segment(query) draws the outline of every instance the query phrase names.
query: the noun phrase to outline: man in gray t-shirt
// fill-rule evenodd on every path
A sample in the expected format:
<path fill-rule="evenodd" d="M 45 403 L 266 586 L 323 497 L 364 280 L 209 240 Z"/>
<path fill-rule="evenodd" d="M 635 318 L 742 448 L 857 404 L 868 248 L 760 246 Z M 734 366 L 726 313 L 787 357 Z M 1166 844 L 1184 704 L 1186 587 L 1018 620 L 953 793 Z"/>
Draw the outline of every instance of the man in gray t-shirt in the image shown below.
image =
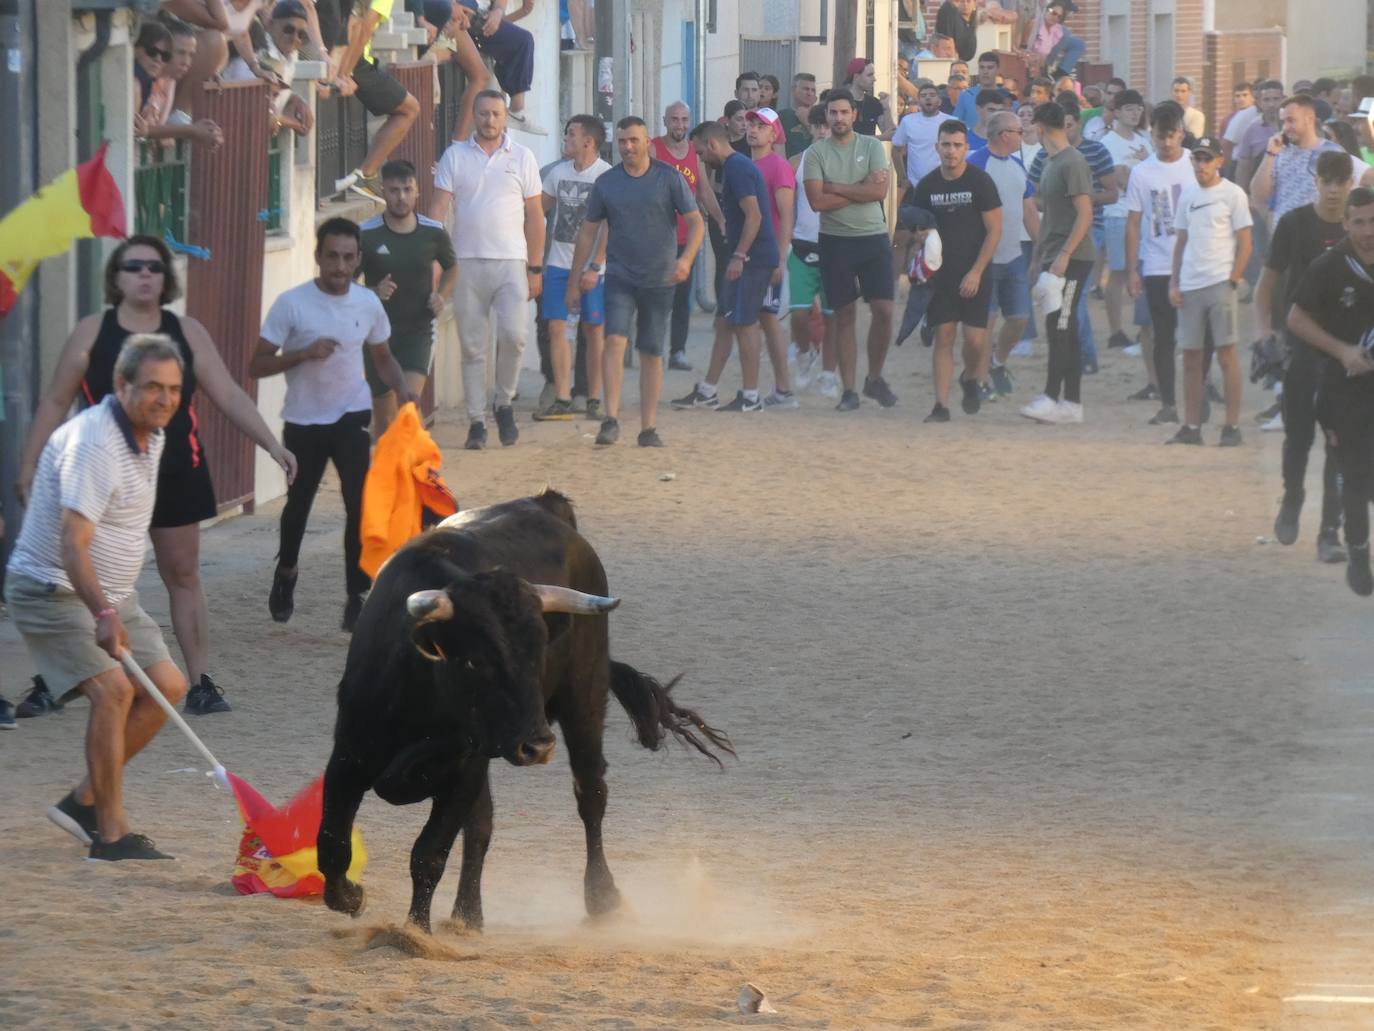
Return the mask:
<path fill-rule="evenodd" d="M 595 239 L 603 221 L 608 226 L 603 367 L 605 415 L 595 443 L 609 446 L 619 439 L 619 406 L 623 375 L 623 359 L 632 317 L 636 319 L 636 348 L 640 353 L 641 447 L 663 446 L 655 429 L 657 405 L 662 387 L 664 350 L 676 284 L 687 280 L 704 235 L 704 222 L 682 175 L 670 165 L 651 158 L 648 130 L 641 118 L 629 116 L 617 123 L 616 140 L 622 163 L 599 176 L 588 199 L 585 219 L 578 234 L 565 298 L 569 313 L 580 310 L 581 294 L 595 288 L 600 269 L 591 261 Z M 689 235 L 679 257 L 677 242 L 677 216 L 684 217 Z"/>

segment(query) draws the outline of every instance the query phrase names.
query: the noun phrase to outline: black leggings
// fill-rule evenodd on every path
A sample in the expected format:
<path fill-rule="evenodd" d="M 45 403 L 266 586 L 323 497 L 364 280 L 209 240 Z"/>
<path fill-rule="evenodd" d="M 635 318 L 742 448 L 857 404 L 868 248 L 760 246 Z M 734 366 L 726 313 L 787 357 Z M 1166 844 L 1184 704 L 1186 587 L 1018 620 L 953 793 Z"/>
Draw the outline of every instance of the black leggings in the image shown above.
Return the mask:
<path fill-rule="evenodd" d="M 690 327 L 691 301 L 693 278 L 690 274 L 682 283 L 678 284 L 674 292 L 670 337 L 670 354 L 684 353 Z M 685 249 L 685 244 L 678 246 L 677 252 L 680 259 Z"/>
<path fill-rule="evenodd" d="M 1055 400 L 1063 399 L 1075 403 L 1081 403 L 1082 364 L 1078 336 L 1078 301 L 1094 263 L 1083 260 L 1071 260 L 1068 264 L 1062 303 L 1059 309 L 1046 315 L 1046 331 L 1049 344 L 1048 370 L 1045 394 Z"/>
<path fill-rule="evenodd" d="M 1285 335 L 1291 358 L 1283 379 L 1282 403 L 1284 434 L 1282 466 L 1285 494 L 1302 497 L 1310 449 L 1314 441 L 1317 419 L 1316 398 L 1320 361 L 1309 346 L 1285 331 Z M 1339 529 L 1341 523 L 1341 492 L 1338 461 L 1334 447 L 1325 443 L 1321 525 L 1323 531 Z"/>
<path fill-rule="evenodd" d="M 1170 302 L 1169 295 L 1170 276 L 1145 276 L 1144 287 L 1152 326 L 1153 354 L 1159 392 L 1162 406 L 1176 406 L 1176 368 L 1175 363 L 1177 320 L 1177 311 Z"/>
<path fill-rule="evenodd" d="M 371 580 L 359 567 L 361 551 L 360 522 L 364 481 L 370 464 L 370 410 L 346 413 L 335 423 L 323 425 L 284 424 L 283 445 L 295 455 L 298 465 L 297 479 L 288 488 L 286 504 L 281 513 L 279 564 L 289 568 L 298 566 L 300 549 L 311 508 L 327 463 L 332 461 L 340 480 L 346 515 L 344 550 L 346 589 L 350 595 L 364 592 L 370 587 Z"/>
<path fill-rule="evenodd" d="M 1369 544 L 1369 506 L 1374 497 L 1374 381 L 1349 380 L 1340 368 L 1330 369 L 1323 379 L 1318 404 L 1318 416 L 1323 427 L 1336 436 L 1335 450 L 1342 479 L 1342 504 L 1344 512 L 1346 543 L 1352 546 Z"/>

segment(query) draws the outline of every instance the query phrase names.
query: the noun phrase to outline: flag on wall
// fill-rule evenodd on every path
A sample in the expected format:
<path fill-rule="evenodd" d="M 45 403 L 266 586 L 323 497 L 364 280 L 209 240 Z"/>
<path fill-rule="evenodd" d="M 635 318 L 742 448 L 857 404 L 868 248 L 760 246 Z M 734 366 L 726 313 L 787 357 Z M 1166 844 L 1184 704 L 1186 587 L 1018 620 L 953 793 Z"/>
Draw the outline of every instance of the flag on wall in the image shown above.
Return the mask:
<path fill-rule="evenodd" d="M 64 173 L 0 219 L 0 318 L 7 314 L 40 261 L 65 252 L 79 239 L 98 237 L 122 238 L 128 233 L 123 199 L 115 182 L 105 165 L 108 142 L 104 142 L 91 159 Z"/>

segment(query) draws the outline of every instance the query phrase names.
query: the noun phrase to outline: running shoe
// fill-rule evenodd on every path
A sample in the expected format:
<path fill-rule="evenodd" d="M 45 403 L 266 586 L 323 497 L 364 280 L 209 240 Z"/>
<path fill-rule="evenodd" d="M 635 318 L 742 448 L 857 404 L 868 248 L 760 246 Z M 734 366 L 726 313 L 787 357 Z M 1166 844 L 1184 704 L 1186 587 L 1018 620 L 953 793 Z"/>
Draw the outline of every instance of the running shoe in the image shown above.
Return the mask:
<path fill-rule="evenodd" d="M 585 415 L 587 419 L 600 421 L 603 416 L 603 408 L 601 400 L 592 398 L 588 398 L 585 404 Z"/>
<path fill-rule="evenodd" d="M 1128 401 L 1158 401 L 1160 396 L 1155 385 L 1148 383 L 1145 387 L 1133 394 L 1129 395 L 1126 399 Z"/>
<path fill-rule="evenodd" d="M 789 391 L 785 392 L 775 389 L 763 398 L 763 404 L 766 409 L 795 409 L 800 407 L 799 402 L 794 392 Z"/>
<path fill-rule="evenodd" d="M 1261 424 L 1260 428 L 1261 432 L 1283 432 L 1284 426 L 1282 413 L 1278 413 L 1267 421 Z"/>
<path fill-rule="evenodd" d="M 352 634 L 362 609 L 366 595 L 362 592 L 349 594 L 343 612 L 341 623 L 341 629 L 345 632 Z"/>
<path fill-rule="evenodd" d="M 1084 413 L 1082 404 L 1062 399 L 1058 404 L 1057 409 L 1052 418 L 1046 420 L 1052 424 L 1065 425 L 1074 425 L 1084 423 Z"/>
<path fill-rule="evenodd" d="M 487 431 L 483 421 L 473 421 L 470 425 L 464 448 L 470 450 L 481 450 L 485 448 L 487 441 Z"/>
<path fill-rule="evenodd" d="M 1166 441 L 1166 445 L 1180 444 L 1185 445 L 1202 445 L 1204 442 L 1202 438 L 1200 428 L 1184 425 L 1179 428 L 1175 435 Z"/>
<path fill-rule="evenodd" d="M 198 683 L 191 687 L 186 697 L 184 711 L 191 715 L 205 715 L 232 711 L 232 706 L 225 700 L 223 689 L 213 681 L 209 675 L 203 673 Z"/>
<path fill-rule="evenodd" d="M 880 407 L 887 408 L 893 407 L 898 403 L 898 399 L 884 379 L 880 376 L 875 378 L 866 378 L 862 391 L 863 395 L 878 402 Z"/>
<path fill-rule="evenodd" d="M 1238 426 L 1231 426 L 1227 425 L 1222 428 L 1218 445 L 1222 447 L 1238 447 L 1242 445 L 1243 439 L 1241 432 Z"/>
<path fill-rule="evenodd" d="M 500 443 L 505 447 L 513 446 L 518 442 L 519 432 L 512 407 L 508 405 L 495 407 L 495 415 Z"/>
<path fill-rule="evenodd" d="M 669 357 L 668 367 L 672 370 L 683 371 L 691 371 L 693 368 L 684 351 L 673 351 Z"/>
<path fill-rule="evenodd" d="M 295 569 L 288 573 L 279 564 L 275 570 L 268 601 L 270 614 L 273 620 L 279 623 L 285 623 L 289 621 L 294 611 L 294 590 L 299 572 Z"/>
<path fill-rule="evenodd" d="M 661 448 L 665 446 L 657 432 L 656 428 L 643 429 L 638 435 L 636 444 L 640 447 Z"/>
<path fill-rule="evenodd" d="M 548 135 L 548 130 L 541 126 L 530 117 L 523 109 L 519 111 L 507 111 L 508 124 L 529 134 L 544 136 Z"/>
<path fill-rule="evenodd" d="M 29 690 L 13 712 L 16 717 L 22 719 L 37 717 L 61 710 L 64 705 L 52 696 L 42 676 L 34 676 Z"/>
<path fill-rule="evenodd" d="M 95 805 L 82 805 L 76 799 L 74 790 L 67 794 L 61 801 L 47 810 L 47 816 L 51 822 L 78 840 L 81 844 L 89 846 L 98 836 L 98 825 Z"/>
<path fill-rule="evenodd" d="M 571 400 L 556 399 L 550 404 L 534 412 L 532 418 L 536 421 L 572 421 L 575 417 L 575 411 Z"/>
<path fill-rule="evenodd" d="M 137 860 L 172 860 L 176 857 L 160 852 L 150 838 L 143 834 L 131 833 L 113 842 L 105 843 L 97 837 L 92 841 L 88 857 L 93 860 L 112 861 Z"/>
<path fill-rule="evenodd" d="M 948 423 L 951 419 L 951 415 L 949 409 L 937 402 L 933 407 L 930 413 L 924 418 L 923 422 L 928 423 Z"/>
<path fill-rule="evenodd" d="M 1107 346 L 1110 349 L 1124 349 L 1129 347 L 1133 344 L 1131 340 L 1123 331 L 1117 331 L 1110 334 Z"/>
<path fill-rule="evenodd" d="M 1123 354 L 1130 357 L 1139 357 L 1143 354 L 1141 344 L 1137 342 L 1130 345 L 1122 350 Z"/>
<path fill-rule="evenodd" d="M 1177 408 L 1173 405 L 1163 405 L 1148 422 L 1149 425 L 1157 425 L 1174 424 L 1179 422 L 1179 418 Z"/>
<path fill-rule="evenodd" d="M 841 396 L 841 384 L 836 372 L 823 370 L 816 376 L 815 387 L 817 393 L 826 398 L 837 399 Z"/>
<path fill-rule="evenodd" d="M 595 439 L 595 445 L 606 446 L 614 445 L 619 440 L 620 426 L 617 419 L 607 418 L 602 423 Z"/>
<path fill-rule="evenodd" d="M 1285 491 L 1274 526 L 1274 537 L 1281 545 L 1293 545 L 1299 536 L 1299 518 L 1305 498 L 1305 492 L 1301 490 L 1295 491 Z"/>
<path fill-rule="evenodd" d="M 978 384 L 974 381 L 961 378 L 960 385 L 963 392 L 963 398 L 961 404 L 962 410 L 967 414 L 975 414 L 979 412 L 981 406 L 981 402 Z"/>
<path fill-rule="evenodd" d="M 838 411 L 851 411 L 856 410 L 862 405 L 858 394 L 851 390 L 845 390 L 835 408 Z"/>
<path fill-rule="evenodd" d="M 1282 409 L 1282 401 L 1277 399 L 1274 403 L 1255 415 L 1254 418 L 1256 422 L 1263 423 L 1281 415 Z"/>
<path fill-rule="evenodd" d="M 741 389 L 732 401 L 724 405 L 717 406 L 716 411 L 723 413 L 740 413 L 761 411 L 763 407 L 763 400 L 756 395 L 751 401 Z"/>
<path fill-rule="evenodd" d="M 671 407 L 678 410 L 703 409 L 717 409 L 719 405 L 718 395 L 714 392 L 707 394 L 702 388 L 701 384 L 697 383 L 688 395 L 671 401 Z"/>
<path fill-rule="evenodd" d="M 1097 359 L 1081 358 L 1081 373 L 1084 375 L 1094 375 L 1099 373 L 1100 369 Z"/>
<path fill-rule="evenodd" d="M 797 355 L 795 376 L 793 382 L 794 388 L 799 391 L 806 389 L 816 375 L 820 356 L 817 351 L 809 349 Z"/>
<path fill-rule="evenodd" d="M 1350 546 L 1346 575 L 1347 582 L 1353 592 L 1362 597 L 1367 597 L 1374 593 L 1374 576 L 1371 572 L 1369 542 L 1363 544 Z"/>
<path fill-rule="evenodd" d="M 1010 353 L 1011 356 L 1022 358 L 1029 358 L 1033 356 L 1033 345 L 1031 340 L 1023 339 L 1016 344 Z"/>
<path fill-rule="evenodd" d="M 1046 395 L 1042 394 L 1020 409 L 1020 414 L 1024 417 L 1041 423 L 1052 423 L 1057 421 L 1059 405 L 1058 401 Z"/>
<path fill-rule="evenodd" d="M 1339 534 L 1336 529 L 1328 528 L 1320 532 L 1317 541 L 1317 558 L 1321 563 L 1333 564 L 1346 561 L 1347 557 L 1346 551 L 1339 541 Z"/>
<path fill-rule="evenodd" d="M 17 725 L 14 708 L 13 704 L 0 695 L 0 730 L 12 730 L 17 729 Z"/>
<path fill-rule="evenodd" d="M 1014 391 L 1014 379 L 1007 365 L 993 365 L 990 371 L 990 378 L 993 386 L 999 396 L 1008 396 Z"/>
<path fill-rule="evenodd" d="M 999 395 L 989 380 L 978 384 L 980 402 L 984 404 L 997 402 Z"/>

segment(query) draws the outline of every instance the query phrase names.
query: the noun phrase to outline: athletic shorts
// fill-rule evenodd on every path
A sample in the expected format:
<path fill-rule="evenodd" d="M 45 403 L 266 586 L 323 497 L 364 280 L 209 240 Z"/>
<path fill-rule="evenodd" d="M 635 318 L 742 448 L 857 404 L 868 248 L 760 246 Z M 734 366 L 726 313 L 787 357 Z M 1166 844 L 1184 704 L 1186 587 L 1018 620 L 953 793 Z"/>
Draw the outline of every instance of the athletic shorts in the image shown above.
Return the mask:
<path fill-rule="evenodd" d="M 359 60 L 351 75 L 357 87 L 355 95 L 371 115 L 380 117 L 390 115 L 402 106 L 408 94 L 406 89 L 399 81 L 378 69 L 376 62 L 364 58 Z"/>
<path fill-rule="evenodd" d="M 757 324 L 770 284 L 773 268 L 746 264 L 738 278 L 732 281 L 728 276 L 723 278 L 718 299 L 716 315 L 735 327 L 745 327 Z"/>
<path fill-rule="evenodd" d="M 606 336 L 629 337 L 632 320 L 635 324 L 635 347 L 643 356 L 662 357 L 666 351 L 667 336 L 677 284 L 654 286 L 639 286 L 609 274 L 604 278 Z"/>
<path fill-rule="evenodd" d="M 1028 261 L 1023 254 L 1006 263 L 992 263 L 984 277 L 990 276 L 992 280 L 992 303 L 1005 319 L 1028 318 L 1032 309 L 1029 279 L 1027 271 Z"/>
<path fill-rule="evenodd" d="M 932 327 L 953 323 L 961 323 L 968 328 L 986 328 L 993 288 L 993 278 L 990 271 L 985 271 L 981 278 L 978 293 L 972 298 L 961 297 L 959 286 L 968 270 L 956 271 L 945 265 L 939 271 L 932 282 L 934 294 L 926 314 L 926 323 Z"/>
<path fill-rule="evenodd" d="M 393 333 L 388 345 L 394 358 L 403 371 L 428 376 L 430 372 L 433 346 L 433 326 L 426 331 Z M 381 397 L 393 389 L 383 382 L 374 364 L 370 349 L 365 347 L 363 351 L 365 375 L 373 397 Z"/>
<path fill-rule="evenodd" d="M 565 321 L 568 317 L 566 302 L 566 291 L 571 270 L 546 265 L 544 275 L 544 284 L 540 299 L 540 315 L 545 320 Z M 604 275 L 599 277 L 595 289 L 581 293 L 580 319 L 584 324 L 599 326 L 605 323 L 605 287 Z"/>
<path fill-rule="evenodd" d="M 801 311 L 810 309 L 814 300 L 819 296 L 822 313 L 826 315 L 832 314 L 822 282 L 819 267 L 819 252 L 812 249 L 805 258 L 798 256 L 794 240 L 794 250 L 789 254 L 787 272 L 790 311 Z"/>
<path fill-rule="evenodd" d="M 195 464 L 187 468 L 169 469 L 165 459 L 159 470 L 156 498 L 150 528 L 163 529 L 194 525 L 214 517 L 217 513 L 217 503 L 210 471 L 202 451 Z"/>
<path fill-rule="evenodd" d="M 846 237 L 820 233 L 819 238 L 820 272 L 825 294 L 833 310 L 838 310 L 856 302 L 860 297 L 867 302 L 894 299 L 895 291 L 891 241 L 885 233 L 861 237 Z"/>
<path fill-rule="evenodd" d="M 14 624 L 20 633 L 34 667 L 56 699 L 64 700 L 82 683 L 121 665 L 96 643 L 96 619 L 76 593 L 59 585 L 43 583 L 19 573 L 9 572 L 4 592 Z M 160 626 L 142 610 L 135 592 L 113 605 L 128 634 L 130 652 L 139 667 L 146 670 L 160 662 L 171 662 Z"/>
<path fill-rule="evenodd" d="M 1210 328 L 1210 337 L 1215 348 L 1236 344 L 1239 321 L 1237 291 L 1228 280 L 1204 288 L 1182 292 L 1183 303 L 1178 312 L 1177 344 L 1179 351 L 1203 350 Z"/>
<path fill-rule="evenodd" d="M 1105 247 L 1109 272 L 1127 272 L 1125 240 L 1127 217 L 1105 216 L 1104 221 Z"/>

